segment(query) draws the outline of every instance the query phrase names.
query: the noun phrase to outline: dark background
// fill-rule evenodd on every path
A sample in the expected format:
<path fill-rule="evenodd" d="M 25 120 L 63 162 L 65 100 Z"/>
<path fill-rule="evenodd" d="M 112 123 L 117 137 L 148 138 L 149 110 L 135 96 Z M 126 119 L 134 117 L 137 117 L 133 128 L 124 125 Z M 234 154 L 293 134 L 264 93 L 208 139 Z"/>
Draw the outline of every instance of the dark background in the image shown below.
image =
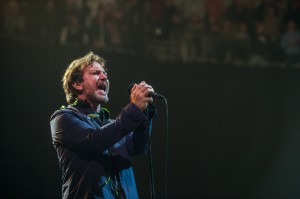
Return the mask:
<path fill-rule="evenodd" d="M 52 113 L 66 103 L 61 84 L 61 78 L 66 67 L 73 60 L 92 50 L 106 59 L 111 86 L 110 101 L 105 107 L 110 110 L 112 117 L 116 117 L 121 110 L 129 101 L 127 85 L 144 80 L 153 86 L 156 92 L 163 94 L 167 98 L 168 108 L 163 100 L 155 99 L 153 104 L 157 107 L 158 115 L 153 124 L 152 145 L 156 198 L 160 199 L 165 198 L 166 182 L 167 186 L 168 198 L 241 199 L 300 199 L 300 122 L 300 67 L 288 67 L 284 64 L 270 65 L 254 65 L 217 62 L 199 62 L 195 60 L 188 62 L 160 59 L 151 59 L 152 55 L 143 55 L 122 51 L 110 50 L 73 46 L 60 46 L 56 40 L 58 35 L 41 37 L 35 32 L 38 27 L 30 29 L 30 38 L 21 34 L 13 35 L 0 33 L 2 92 L 1 101 L 2 129 L 0 135 L 0 187 L 0 198 L 7 199 L 23 198 L 34 199 L 52 199 L 61 198 L 61 175 L 55 150 L 52 144 L 49 120 Z M 140 199 L 150 199 L 150 192 L 149 164 L 147 155 L 132 158 Z M 31 0 L 27 5 L 30 17 L 37 19 L 41 16 L 45 17 L 39 9 L 37 1 Z M 48 20 L 39 22 L 55 29 L 60 20 L 55 17 Z M 159 50 L 154 43 L 152 47 L 160 57 Z M 39 24 L 30 22 L 27 26 L 34 27 Z M 0 1 L 1 6 L 9 1 Z M 168 156 L 166 165 L 165 158 L 166 150 Z M 279 58 L 273 55 L 272 59 Z"/>
<path fill-rule="evenodd" d="M 111 82 L 110 102 L 106 107 L 110 110 L 113 117 L 128 103 L 127 84 L 144 80 L 153 85 L 156 91 L 164 95 L 168 101 L 169 121 L 167 172 L 168 198 L 299 198 L 300 161 L 299 156 L 299 136 L 300 96 L 299 92 L 300 82 L 299 78 L 300 72 L 298 68 L 282 68 L 238 67 L 222 65 L 167 63 L 141 60 L 136 57 L 124 56 L 117 54 L 104 54 L 108 62 L 109 77 Z M 71 60 L 80 56 L 84 52 L 54 46 L 6 40 L 2 42 L 2 74 L 4 78 L 2 82 L 2 118 L 1 149 L 1 198 L 61 198 L 61 177 L 56 154 L 52 145 L 49 124 L 49 118 L 53 111 L 66 104 L 60 81 L 64 69 Z M 155 99 L 154 103 L 158 110 L 158 116 L 154 122 L 152 139 L 155 185 L 157 198 L 164 198 L 165 184 L 165 151 L 167 123 L 166 106 L 164 101 Z M 133 158 L 137 184 L 141 198 L 150 198 L 149 177 L 149 168 L 147 156 Z"/>

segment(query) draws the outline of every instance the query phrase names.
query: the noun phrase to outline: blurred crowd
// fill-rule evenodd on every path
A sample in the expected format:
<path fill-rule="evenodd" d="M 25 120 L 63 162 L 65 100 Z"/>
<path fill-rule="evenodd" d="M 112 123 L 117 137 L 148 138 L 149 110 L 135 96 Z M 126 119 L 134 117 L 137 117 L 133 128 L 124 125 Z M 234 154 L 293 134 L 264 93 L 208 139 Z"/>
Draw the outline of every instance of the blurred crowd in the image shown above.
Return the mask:
<path fill-rule="evenodd" d="M 98 49 L 102 51 L 109 51 L 134 54 L 148 58 L 169 61 L 226 63 L 268 66 L 278 65 L 293 66 L 299 66 L 300 58 L 300 0 L 47 0 L 43 1 L 31 0 L 0 0 L 1 10 L 0 18 L 1 22 L 1 36 L 32 41 L 56 43 L 61 46 L 72 46 L 78 48 Z"/>

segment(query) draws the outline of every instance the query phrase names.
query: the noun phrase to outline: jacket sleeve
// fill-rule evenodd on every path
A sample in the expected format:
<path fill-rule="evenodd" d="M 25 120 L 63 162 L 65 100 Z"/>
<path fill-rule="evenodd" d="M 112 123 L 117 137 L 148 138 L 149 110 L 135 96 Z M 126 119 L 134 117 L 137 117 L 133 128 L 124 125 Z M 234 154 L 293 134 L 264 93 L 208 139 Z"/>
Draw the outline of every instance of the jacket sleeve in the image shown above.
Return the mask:
<path fill-rule="evenodd" d="M 147 152 L 149 148 L 149 144 L 148 139 L 150 139 L 150 135 L 152 131 L 152 118 L 156 117 L 157 115 L 156 109 L 155 109 L 154 105 L 150 104 L 146 110 L 145 109 L 144 114 L 147 119 L 147 120 L 140 125 L 132 132 L 117 143 L 111 148 L 111 152 L 115 155 L 119 155 L 123 157 L 124 158 L 129 158 L 129 156 L 133 156 L 147 153 Z"/>
<path fill-rule="evenodd" d="M 50 123 L 53 143 L 57 145 L 63 145 L 71 149 L 83 152 L 94 153 L 100 152 L 100 153 L 104 151 L 120 140 L 125 136 L 146 122 L 147 124 L 147 119 L 145 116 L 134 104 L 131 103 L 126 106 L 118 116 L 115 121 L 111 123 L 100 128 L 96 128 L 91 125 L 86 121 L 77 113 L 71 110 L 62 109 L 56 112 L 51 116 Z"/>

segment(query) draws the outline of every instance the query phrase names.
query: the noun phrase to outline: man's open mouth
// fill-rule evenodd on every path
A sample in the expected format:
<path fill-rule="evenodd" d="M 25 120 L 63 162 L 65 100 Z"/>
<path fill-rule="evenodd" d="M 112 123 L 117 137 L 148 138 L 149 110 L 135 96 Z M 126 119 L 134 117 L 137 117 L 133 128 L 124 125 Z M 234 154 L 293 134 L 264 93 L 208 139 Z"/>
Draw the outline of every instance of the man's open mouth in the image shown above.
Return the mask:
<path fill-rule="evenodd" d="M 106 93 L 107 87 L 107 85 L 103 83 L 103 84 L 98 85 L 97 89 L 103 91 L 101 92 Z"/>

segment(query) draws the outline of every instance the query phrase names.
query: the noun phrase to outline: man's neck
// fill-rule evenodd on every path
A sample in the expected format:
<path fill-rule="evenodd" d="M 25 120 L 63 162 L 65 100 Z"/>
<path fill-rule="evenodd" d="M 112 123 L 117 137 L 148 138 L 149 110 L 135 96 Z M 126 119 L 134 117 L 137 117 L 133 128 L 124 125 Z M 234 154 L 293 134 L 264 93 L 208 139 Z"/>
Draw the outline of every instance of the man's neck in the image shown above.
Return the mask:
<path fill-rule="evenodd" d="M 97 105 L 94 109 L 94 106 L 93 108 L 97 113 L 100 112 L 101 108 L 101 104 Z"/>
<path fill-rule="evenodd" d="M 85 99 L 78 98 L 79 101 L 80 99 L 80 101 L 88 103 L 94 111 L 99 112 L 101 109 L 101 104 L 96 104 L 92 103 L 89 101 Z"/>
<path fill-rule="evenodd" d="M 94 111 L 99 112 L 101 109 L 101 104 L 95 104 L 88 102 Z"/>

